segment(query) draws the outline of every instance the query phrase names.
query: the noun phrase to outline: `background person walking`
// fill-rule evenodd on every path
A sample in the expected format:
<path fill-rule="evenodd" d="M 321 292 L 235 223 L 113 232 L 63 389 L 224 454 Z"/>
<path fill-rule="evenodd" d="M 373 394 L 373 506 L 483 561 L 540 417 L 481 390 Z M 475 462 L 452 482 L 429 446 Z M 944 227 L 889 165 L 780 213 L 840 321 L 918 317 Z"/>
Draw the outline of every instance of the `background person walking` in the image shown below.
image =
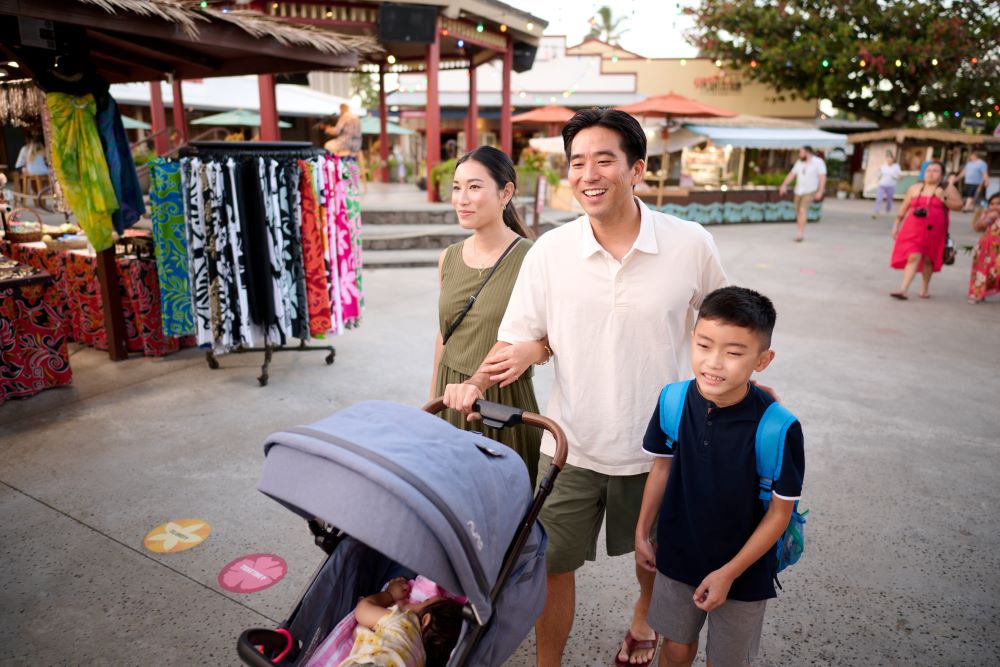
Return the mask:
<path fill-rule="evenodd" d="M 880 176 L 877 190 L 875 206 L 872 218 L 876 219 L 884 199 L 885 203 L 885 212 L 890 213 L 892 209 L 892 204 L 897 184 L 901 174 L 901 170 L 899 164 L 895 162 L 895 157 L 892 151 L 886 151 L 886 161 L 880 168 Z"/>
<path fill-rule="evenodd" d="M 922 274 L 923 281 L 920 298 L 929 298 L 929 286 L 932 274 L 941 268 L 949 224 L 949 210 L 958 211 L 961 206 L 961 197 L 954 184 L 954 177 L 950 177 L 947 184 L 942 184 L 943 166 L 940 162 L 933 162 L 926 168 L 923 182 L 912 185 L 908 190 L 892 229 L 892 236 L 895 242 L 891 258 L 891 268 L 904 270 L 900 290 L 889 294 L 894 298 L 906 301 L 908 288 L 918 271 Z"/>
<path fill-rule="evenodd" d="M 798 231 L 795 241 L 799 242 L 803 241 L 809 207 L 813 201 L 818 202 L 822 200 L 827 176 L 827 170 L 824 160 L 816 155 L 814 149 L 810 146 L 805 146 L 800 149 L 799 159 L 792 168 L 779 189 L 779 195 L 784 196 L 791 181 L 795 179 L 794 194 L 794 199 L 796 211 L 796 219 Z"/>
<path fill-rule="evenodd" d="M 977 194 L 980 189 L 984 189 L 988 167 L 987 163 L 974 151 L 969 154 L 969 160 L 959 173 L 957 178 L 961 181 L 964 177 L 964 183 L 962 195 L 966 200 L 962 208 L 962 212 L 970 212 L 973 208 Z"/>

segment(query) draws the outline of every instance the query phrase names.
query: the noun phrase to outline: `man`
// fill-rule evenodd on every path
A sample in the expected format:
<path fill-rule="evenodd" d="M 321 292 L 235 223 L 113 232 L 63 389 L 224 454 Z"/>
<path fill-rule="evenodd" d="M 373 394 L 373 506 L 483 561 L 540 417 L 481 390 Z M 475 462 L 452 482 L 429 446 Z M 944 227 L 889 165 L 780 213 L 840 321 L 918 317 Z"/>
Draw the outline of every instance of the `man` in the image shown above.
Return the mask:
<path fill-rule="evenodd" d="M 588 108 L 577 113 L 562 129 L 571 186 L 586 215 L 540 237 L 525 257 L 498 334 L 498 341 L 476 374 L 465 383 L 446 387 L 445 404 L 468 414 L 475 400 L 493 383 L 510 384 L 532 364 L 555 358 L 555 378 L 546 412 L 564 428 L 569 442 L 569 459 L 540 515 L 550 538 L 547 552 L 548 590 L 546 605 L 536 624 L 537 664 L 542 667 L 559 665 L 572 626 L 575 602 L 575 570 L 596 557 L 597 540 L 605 513 L 608 555 L 631 554 L 645 478 L 650 465 L 641 448 L 648 408 L 655 403 L 661 385 L 686 375 L 689 339 L 695 312 L 704 296 L 727 283 L 714 242 L 702 226 L 650 210 L 632 194 L 645 169 L 646 137 L 638 121 L 622 111 Z M 640 591 L 618 661 L 640 665 L 651 663 L 657 637 L 646 621 L 653 574 L 636 567 Z M 539 476 L 546 475 L 555 449 L 552 438 L 543 436 Z M 533 342 L 544 339 L 549 343 L 541 356 Z"/>
<path fill-rule="evenodd" d="M 815 155 L 814 149 L 810 146 L 804 146 L 800 151 L 799 158 L 786 177 L 779 189 L 779 195 L 784 196 L 787 192 L 787 188 L 793 179 L 796 181 L 794 189 L 794 199 L 796 211 L 796 219 L 798 231 L 795 241 L 802 242 L 807 221 L 809 205 L 814 201 L 818 202 L 822 200 L 826 182 L 826 176 L 827 172 L 825 162 L 819 157 Z"/>
<path fill-rule="evenodd" d="M 362 135 L 360 119 L 352 113 L 347 103 L 341 103 L 340 108 L 340 116 L 335 126 L 324 125 L 323 128 L 327 134 L 335 138 L 326 142 L 324 148 L 335 155 L 345 155 L 356 154 L 361 150 L 362 142 Z"/>
<path fill-rule="evenodd" d="M 960 181 L 964 176 L 963 197 L 966 199 L 962 209 L 963 212 L 970 212 L 973 208 L 977 193 L 982 188 L 985 195 L 985 188 L 986 176 L 988 169 L 987 163 L 975 152 L 970 152 L 969 159 L 958 175 Z"/>

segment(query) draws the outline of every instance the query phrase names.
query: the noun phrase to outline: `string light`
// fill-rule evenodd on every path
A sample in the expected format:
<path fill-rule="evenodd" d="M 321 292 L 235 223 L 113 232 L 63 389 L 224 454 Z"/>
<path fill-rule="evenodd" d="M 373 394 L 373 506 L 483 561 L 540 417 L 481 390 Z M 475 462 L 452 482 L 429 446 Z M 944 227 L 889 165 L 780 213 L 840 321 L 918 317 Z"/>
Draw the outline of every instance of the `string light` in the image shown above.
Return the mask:
<path fill-rule="evenodd" d="M 441 30 L 441 35 L 444 36 L 448 36 L 449 33 L 446 27 Z"/>
<path fill-rule="evenodd" d="M 976 111 L 976 118 L 981 118 L 981 112 Z"/>
<path fill-rule="evenodd" d="M 944 111 L 943 114 L 945 117 L 949 117 L 950 116 L 950 112 L 948 111 Z"/>
<path fill-rule="evenodd" d="M 613 55 L 615 56 L 612 56 L 611 61 L 612 63 L 616 63 L 620 60 L 619 59 L 617 55 Z"/>
<path fill-rule="evenodd" d="M 526 28 L 529 32 L 534 30 L 534 24 L 533 22 L 529 22 L 526 24 Z"/>
<path fill-rule="evenodd" d="M 824 68 L 828 68 L 829 66 L 829 62 L 827 59 L 823 59 L 822 62 L 823 69 Z"/>
<path fill-rule="evenodd" d="M 484 26 L 482 23 L 478 23 L 476 27 L 476 32 L 481 34 L 484 30 Z"/>
<path fill-rule="evenodd" d="M 939 61 L 938 60 L 937 58 L 933 58 L 931 62 L 932 66 L 937 66 Z"/>
<path fill-rule="evenodd" d="M 978 59 L 976 57 L 972 57 L 971 60 L 971 64 L 975 65 L 978 63 Z"/>
<path fill-rule="evenodd" d="M 866 62 L 863 58 L 859 63 L 861 68 L 865 68 L 867 63 Z"/>
<path fill-rule="evenodd" d="M 758 65 L 757 61 L 754 59 L 755 60 L 751 60 L 750 64 L 751 68 L 756 68 Z"/>
<path fill-rule="evenodd" d="M 501 33 L 505 33 L 506 32 L 508 28 L 506 24 L 501 24 L 499 27 L 499 29 Z"/>
<path fill-rule="evenodd" d="M 682 66 L 686 66 L 687 64 L 687 60 L 685 59 L 681 59 L 680 61 L 680 65 Z"/>
<path fill-rule="evenodd" d="M 208 3 L 206 0 L 202 0 L 200 3 L 200 7 L 202 8 L 206 8 L 208 7 Z"/>
<path fill-rule="evenodd" d="M 387 58 L 387 62 L 390 64 L 395 64 L 396 60 L 395 56 L 390 54 Z"/>
<path fill-rule="evenodd" d="M 954 115 L 955 115 L 956 118 L 960 117 L 960 112 L 956 111 Z"/>
<path fill-rule="evenodd" d="M 333 16 L 333 12 L 331 11 L 327 11 L 325 14 L 326 18 L 332 18 Z"/>
<path fill-rule="evenodd" d="M 457 47 L 461 49 L 462 47 L 463 49 L 465 44 L 464 40 L 460 39 L 457 42 Z"/>
<path fill-rule="evenodd" d="M 722 62 L 721 59 L 717 59 L 714 64 L 715 64 L 716 67 L 720 67 L 722 66 Z"/>
<path fill-rule="evenodd" d="M 902 66 L 902 62 L 900 59 L 896 59 L 895 61 L 895 65 L 896 67 L 900 67 Z"/>

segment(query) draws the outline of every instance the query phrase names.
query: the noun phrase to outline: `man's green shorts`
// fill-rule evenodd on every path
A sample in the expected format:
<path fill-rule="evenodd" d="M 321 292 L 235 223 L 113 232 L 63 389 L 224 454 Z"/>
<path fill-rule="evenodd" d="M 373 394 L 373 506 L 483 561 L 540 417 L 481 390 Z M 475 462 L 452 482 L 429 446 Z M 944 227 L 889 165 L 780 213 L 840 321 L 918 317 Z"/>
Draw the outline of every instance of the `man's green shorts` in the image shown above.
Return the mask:
<path fill-rule="evenodd" d="M 620 556 L 634 551 L 635 533 L 647 474 L 616 476 L 604 474 L 566 464 L 558 476 L 551 494 L 545 502 L 539 517 L 547 532 L 549 541 L 546 553 L 547 573 L 554 574 L 574 571 L 582 566 L 586 560 L 596 560 L 598 539 L 603 519 L 607 514 L 606 543 L 608 556 Z M 551 466 L 552 458 L 541 453 L 538 468 L 538 480 L 543 479 Z"/>

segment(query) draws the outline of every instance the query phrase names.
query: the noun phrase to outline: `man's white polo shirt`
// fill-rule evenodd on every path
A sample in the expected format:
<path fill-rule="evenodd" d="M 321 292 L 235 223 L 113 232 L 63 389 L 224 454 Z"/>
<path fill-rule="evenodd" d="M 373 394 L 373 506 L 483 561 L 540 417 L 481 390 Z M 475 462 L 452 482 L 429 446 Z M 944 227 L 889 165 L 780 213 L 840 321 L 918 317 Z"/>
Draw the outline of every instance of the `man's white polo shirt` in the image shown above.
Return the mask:
<path fill-rule="evenodd" d="M 618 262 L 597 242 L 587 215 L 541 236 L 525 256 L 498 334 L 498 340 L 510 343 L 538 340 L 547 335 L 554 354 L 555 379 L 545 414 L 558 422 L 567 432 L 570 465 L 612 475 L 632 475 L 649 471 L 649 458 L 642 450 L 642 438 L 663 385 L 691 376 L 689 343 L 696 310 L 707 293 L 728 284 L 712 236 L 698 224 L 650 210 L 637 199 L 641 217 L 640 231 L 630 251 Z M 546 433 L 541 444 L 543 453 L 554 454 L 554 440 Z"/>

